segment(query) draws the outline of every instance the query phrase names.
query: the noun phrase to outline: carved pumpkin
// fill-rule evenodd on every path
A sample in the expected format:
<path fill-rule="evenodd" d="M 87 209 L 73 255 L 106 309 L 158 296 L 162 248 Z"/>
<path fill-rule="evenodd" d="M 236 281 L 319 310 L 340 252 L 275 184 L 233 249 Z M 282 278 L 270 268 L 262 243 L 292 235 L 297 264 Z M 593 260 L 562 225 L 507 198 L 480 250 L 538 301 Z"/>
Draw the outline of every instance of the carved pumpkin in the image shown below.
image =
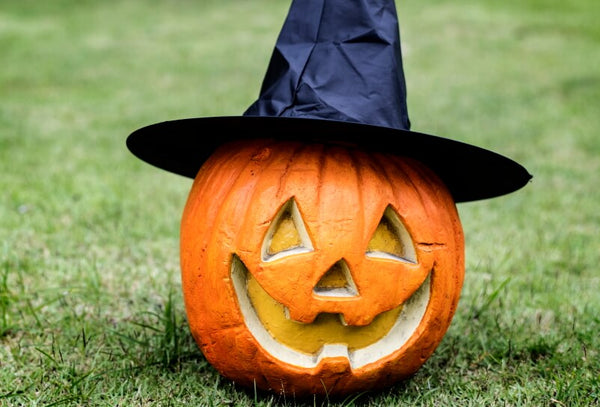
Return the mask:
<path fill-rule="evenodd" d="M 183 291 L 190 330 L 208 361 L 222 374 L 241 385 L 291 394 L 342 394 L 388 386 L 415 373 L 434 351 L 448 328 L 458 302 L 464 274 L 464 245 L 461 225 L 453 199 L 438 177 L 417 161 L 380 153 L 371 153 L 347 147 L 286 141 L 258 140 L 225 144 L 206 161 L 195 179 L 183 215 L 181 227 L 181 258 Z"/>

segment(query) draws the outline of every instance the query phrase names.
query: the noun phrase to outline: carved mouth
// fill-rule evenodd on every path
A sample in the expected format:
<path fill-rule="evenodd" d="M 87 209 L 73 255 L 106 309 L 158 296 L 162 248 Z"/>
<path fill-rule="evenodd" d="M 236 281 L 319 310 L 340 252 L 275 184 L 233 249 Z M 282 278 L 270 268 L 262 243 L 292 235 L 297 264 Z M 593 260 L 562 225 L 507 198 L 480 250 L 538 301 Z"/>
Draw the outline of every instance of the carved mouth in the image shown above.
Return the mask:
<path fill-rule="evenodd" d="M 303 324 L 289 319 L 285 307 L 271 298 L 252 276 L 239 258 L 234 255 L 231 270 L 232 280 L 241 311 L 248 329 L 263 349 L 277 359 L 286 363 L 305 368 L 315 368 L 323 358 L 342 357 L 347 358 L 352 369 L 356 369 L 377 361 L 400 349 L 412 335 L 422 319 L 429 301 L 430 283 L 430 274 L 425 280 L 418 290 L 403 304 L 379 315 L 368 326 L 346 326 L 341 315 L 321 314 L 310 324 Z"/>

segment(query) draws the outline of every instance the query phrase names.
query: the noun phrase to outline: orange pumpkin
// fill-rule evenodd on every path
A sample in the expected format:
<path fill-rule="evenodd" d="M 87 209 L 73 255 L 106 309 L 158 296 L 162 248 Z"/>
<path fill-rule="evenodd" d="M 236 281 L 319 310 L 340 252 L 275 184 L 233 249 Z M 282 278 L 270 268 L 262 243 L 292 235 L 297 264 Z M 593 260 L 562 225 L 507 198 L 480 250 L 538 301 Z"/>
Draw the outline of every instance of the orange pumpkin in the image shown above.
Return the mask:
<path fill-rule="evenodd" d="M 241 385 L 301 396 L 309 394 L 341 395 L 390 385 L 415 373 L 433 352 L 445 334 L 457 306 L 464 275 L 464 245 L 462 229 L 454 201 L 445 186 L 431 170 L 411 159 L 339 146 L 288 141 L 258 140 L 226 144 L 214 153 L 198 173 L 185 206 L 181 226 L 181 258 L 183 291 L 190 330 L 206 358 L 220 373 Z"/>

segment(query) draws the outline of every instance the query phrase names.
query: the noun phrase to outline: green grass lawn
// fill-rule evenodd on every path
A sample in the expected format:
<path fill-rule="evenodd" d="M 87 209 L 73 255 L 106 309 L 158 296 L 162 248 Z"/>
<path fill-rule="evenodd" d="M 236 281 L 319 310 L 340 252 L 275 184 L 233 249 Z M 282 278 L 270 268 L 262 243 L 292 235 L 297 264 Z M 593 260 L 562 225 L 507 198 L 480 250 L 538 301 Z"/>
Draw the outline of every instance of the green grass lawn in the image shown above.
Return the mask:
<path fill-rule="evenodd" d="M 10 1 L 0 2 L 0 330 L 0 406 L 102 405 L 139 406 L 302 405 L 303 401 L 241 389 L 218 375 L 201 354 L 187 329 L 179 275 L 179 220 L 192 181 L 150 166 L 132 156 L 124 145 L 131 131 L 151 123 L 185 117 L 241 114 L 256 98 L 274 44 L 290 2 L 281 0 L 126 0 L 92 0 Z M 414 130 L 457 139 L 499 152 L 523 164 L 535 177 L 523 190 L 495 199 L 458 205 L 466 238 L 466 276 L 458 311 L 441 345 L 414 377 L 383 392 L 353 395 L 344 400 L 311 400 L 308 405 L 473 406 L 600 406 L 600 23 L 600 3 L 596 0 L 509 0 L 493 2 L 460 1 L 398 1 L 409 110 Z"/>

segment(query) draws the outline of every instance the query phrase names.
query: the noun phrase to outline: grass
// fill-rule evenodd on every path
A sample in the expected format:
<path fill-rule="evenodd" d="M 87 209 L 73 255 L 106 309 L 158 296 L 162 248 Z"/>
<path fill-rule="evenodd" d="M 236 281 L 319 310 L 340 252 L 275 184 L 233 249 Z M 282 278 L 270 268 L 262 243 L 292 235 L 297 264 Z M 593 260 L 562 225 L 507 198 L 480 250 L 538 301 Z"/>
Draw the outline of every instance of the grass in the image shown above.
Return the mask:
<path fill-rule="evenodd" d="M 290 3 L 281 0 L 125 1 L 24 0 L 0 4 L 0 196 L 0 406 L 107 405 L 294 406 L 305 402 L 243 389 L 220 377 L 201 355 L 187 328 L 180 290 L 178 255 L 179 220 L 191 181 L 156 169 L 134 158 L 125 148 L 125 137 L 135 129 L 154 122 L 183 117 L 240 114 L 256 98 L 271 50 Z M 467 271 L 459 308 L 445 339 L 416 376 L 383 392 L 351 395 L 345 400 L 310 400 L 308 405 L 600 406 L 600 243 L 600 177 L 600 114 L 599 2 L 592 0 L 460 1 L 398 2 L 412 128 L 465 141 L 505 154 L 525 165 L 535 178 L 526 188 L 501 198 L 458 205 L 466 237 Z"/>

